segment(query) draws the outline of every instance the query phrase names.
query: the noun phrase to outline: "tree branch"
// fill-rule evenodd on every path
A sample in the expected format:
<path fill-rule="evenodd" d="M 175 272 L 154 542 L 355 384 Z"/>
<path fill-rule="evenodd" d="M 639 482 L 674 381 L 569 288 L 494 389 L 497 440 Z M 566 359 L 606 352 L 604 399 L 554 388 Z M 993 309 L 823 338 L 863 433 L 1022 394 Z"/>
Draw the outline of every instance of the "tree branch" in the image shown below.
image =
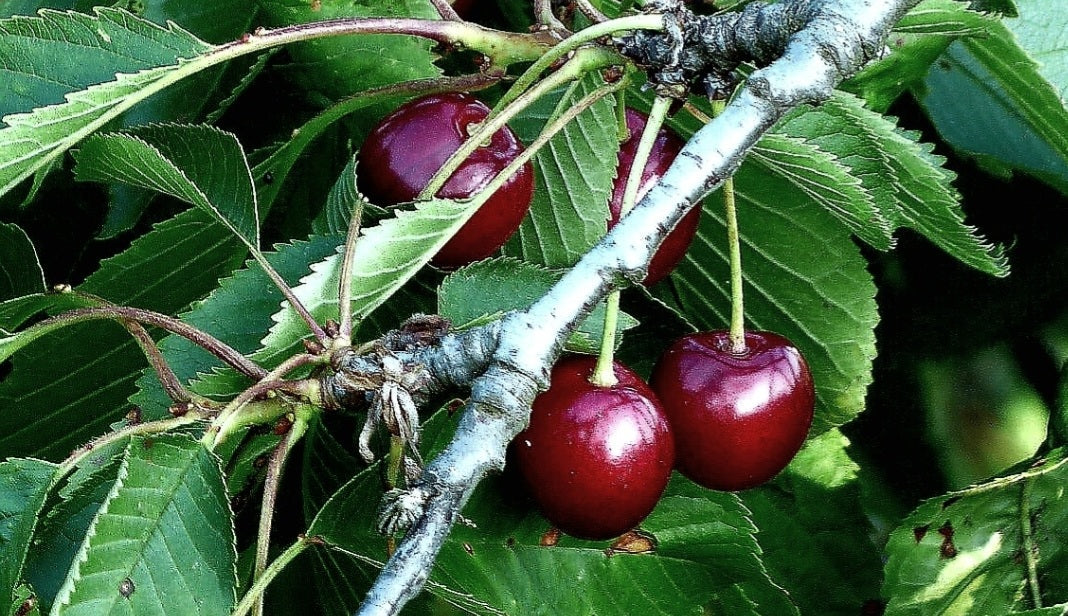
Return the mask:
<path fill-rule="evenodd" d="M 661 180 L 625 218 L 542 298 L 524 312 L 508 314 L 502 321 L 496 347 L 486 370 L 472 383 L 471 396 L 452 443 L 428 465 L 421 480 L 410 489 L 408 497 L 394 502 L 415 503 L 416 510 L 407 512 L 416 520 L 367 595 L 358 615 L 394 614 L 423 588 L 436 556 L 467 498 L 485 474 L 503 467 L 507 445 L 527 423 L 533 397 L 548 384 L 548 370 L 561 351 L 564 340 L 607 293 L 629 281 L 640 282 L 655 250 L 686 212 L 733 173 L 762 135 L 792 107 L 827 100 L 836 85 L 878 54 L 892 25 L 918 0 L 792 0 L 764 18 L 783 15 L 776 24 L 762 23 L 736 35 L 762 37 L 749 43 L 766 58 L 778 57 L 754 73 L 721 115 L 696 133 Z"/>

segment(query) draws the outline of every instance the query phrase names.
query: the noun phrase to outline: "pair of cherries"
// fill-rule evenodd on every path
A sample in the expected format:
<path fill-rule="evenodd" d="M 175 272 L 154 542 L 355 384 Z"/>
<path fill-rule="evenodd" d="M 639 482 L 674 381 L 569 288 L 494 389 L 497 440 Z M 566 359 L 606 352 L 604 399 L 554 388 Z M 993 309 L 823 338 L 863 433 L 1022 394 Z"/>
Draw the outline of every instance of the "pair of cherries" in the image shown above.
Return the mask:
<path fill-rule="evenodd" d="M 490 110 L 486 105 L 468 94 L 447 93 L 423 97 L 402 105 L 373 128 L 361 148 L 358 158 L 359 189 L 376 205 L 387 207 L 414 200 L 442 165 L 486 118 Z M 519 227 L 531 204 L 534 187 L 534 171 L 529 161 L 503 183 L 431 260 L 435 266 L 452 269 L 489 256 L 497 251 Z M 498 131 L 463 162 L 436 194 L 442 198 L 465 199 L 477 193 L 525 149 L 511 130 L 506 127 Z M 695 207 L 669 234 L 652 260 L 645 283 L 651 285 L 666 277 L 682 258 L 697 231 L 700 209 Z M 610 201 L 608 227 L 619 220 L 626 178 L 629 174 L 646 117 L 628 108 L 626 115 L 630 138 L 621 144 L 616 179 Z M 684 144 L 678 136 L 661 129 L 642 175 L 639 198 L 661 177 Z"/>
<path fill-rule="evenodd" d="M 812 419 L 814 396 L 810 372 L 800 352 L 786 339 L 771 333 L 747 332 L 745 353 L 732 353 L 727 332 L 707 332 L 683 337 L 667 350 L 656 367 L 650 386 L 621 364 L 613 365 L 618 384 L 602 388 L 589 382 L 595 361 L 588 357 L 566 357 L 553 368 L 550 388 L 535 400 L 529 426 L 513 443 L 515 458 L 528 486 L 548 519 L 569 534 L 591 539 L 610 538 L 633 528 L 655 507 L 674 467 L 704 487 L 723 490 L 743 490 L 764 483 L 785 467 L 802 445 Z M 375 204 L 387 206 L 414 200 L 441 166 L 487 116 L 490 108 L 468 94 L 448 93 L 417 99 L 398 108 L 371 131 L 359 154 L 360 188 Z M 528 162 L 506 181 L 435 256 L 432 264 L 453 269 L 493 254 L 516 232 L 533 198 L 534 170 Z M 511 130 L 503 127 L 461 164 L 437 194 L 441 197 L 461 199 L 475 195 L 524 150 Z M 645 284 L 651 285 L 666 277 L 682 258 L 697 230 L 700 208 L 693 209 L 667 237 L 652 260 Z M 626 116 L 630 137 L 620 145 L 616 180 L 609 204 L 609 227 L 619 219 L 625 182 L 630 172 L 646 116 L 628 108 Z M 662 128 L 641 176 L 638 199 L 662 176 L 684 144 L 679 137 Z"/>
<path fill-rule="evenodd" d="M 553 367 L 550 388 L 534 401 L 529 427 L 512 442 L 515 458 L 533 496 L 548 519 L 562 530 L 579 538 L 598 539 L 614 537 L 632 529 L 653 510 L 667 484 L 672 467 L 706 488 L 735 491 L 755 487 L 771 479 L 789 463 L 805 440 L 813 417 L 814 391 L 810 370 L 799 350 L 783 337 L 769 332 L 747 332 L 745 353 L 733 353 L 726 330 L 691 334 L 678 339 L 660 358 L 649 385 L 618 362 L 613 366 L 618 384 L 603 388 L 590 382 L 596 359 L 583 356 L 565 357 Z"/>

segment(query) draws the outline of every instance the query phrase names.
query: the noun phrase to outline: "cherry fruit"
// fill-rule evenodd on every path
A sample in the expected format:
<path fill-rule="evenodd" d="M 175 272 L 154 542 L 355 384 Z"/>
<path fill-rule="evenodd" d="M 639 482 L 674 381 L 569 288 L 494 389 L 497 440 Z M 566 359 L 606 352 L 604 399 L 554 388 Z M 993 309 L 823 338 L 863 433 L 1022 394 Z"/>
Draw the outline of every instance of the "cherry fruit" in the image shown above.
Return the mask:
<path fill-rule="evenodd" d="M 358 181 L 360 190 L 376 205 L 389 206 L 414 200 L 442 165 L 461 145 L 490 112 L 486 105 L 469 95 L 461 93 L 447 93 L 427 96 L 404 104 L 377 124 L 366 139 L 358 155 Z M 501 247 L 518 228 L 530 205 L 533 196 L 534 178 L 532 165 L 528 162 L 505 182 L 437 253 L 431 262 L 442 267 L 453 268 L 487 257 Z M 442 198 L 468 199 L 485 186 L 525 149 L 506 126 L 474 151 L 457 169 L 437 194 Z"/>
<path fill-rule="evenodd" d="M 651 385 L 662 403 L 672 427 L 676 442 L 677 467 L 685 476 L 706 487 L 719 490 L 741 490 L 757 486 L 771 479 L 787 465 L 803 444 L 811 424 L 814 406 L 814 386 L 808 365 L 798 349 L 784 337 L 769 332 L 745 332 L 747 351 L 743 354 L 732 354 L 728 331 L 714 331 L 687 335 L 676 341 L 662 356 L 654 370 Z"/>
<path fill-rule="evenodd" d="M 644 284 L 650 286 L 668 276 L 684 256 L 696 233 L 700 217 L 700 207 L 694 207 L 678 224 L 664 240 L 651 261 Z M 628 108 L 625 115 L 630 138 L 620 144 L 617 173 L 609 205 L 610 218 L 608 223 L 609 229 L 619 221 L 626 183 L 632 167 L 641 136 L 648 119 L 645 114 Z M 649 157 L 643 170 L 636 199 L 640 200 L 664 174 L 685 144 L 679 136 L 665 128 L 660 128 Z"/>
<path fill-rule="evenodd" d="M 652 511 L 667 484 L 674 461 L 674 439 L 665 415 L 652 391 L 636 374 L 617 362 L 612 365 L 618 383 L 611 387 L 599 387 L 588 381 L 596 362 L 594 357 L 573 356 L 561 359 L 552 370 L 550 388 L 535 399 L 529 426 L 513 442 L 514 458 L 531 492 L 547 519 L 563 531 L 580 538 L 603 539 L 614 537 L 632 529 Z"/>

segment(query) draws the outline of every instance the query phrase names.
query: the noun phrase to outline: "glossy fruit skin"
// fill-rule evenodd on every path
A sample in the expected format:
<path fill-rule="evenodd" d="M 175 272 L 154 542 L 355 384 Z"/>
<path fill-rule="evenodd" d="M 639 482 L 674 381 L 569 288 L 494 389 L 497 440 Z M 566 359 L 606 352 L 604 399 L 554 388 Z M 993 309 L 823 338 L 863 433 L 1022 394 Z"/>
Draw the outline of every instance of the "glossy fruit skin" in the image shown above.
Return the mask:
<path fill-rule="evenodd" d="M 737 355 L 730 353 L 729 334 L 725 330 L 691 334 L 680 338 L 663 354 L 654 370 L 651 385 L 664 406 L 676 438 L 677 467 L 683 475 L 708 488 L 733 491 L 751 488 L 770 480 L 787 465 L 804 443 L 812 421 L 815 396 L 810 370 L 800 351 L 786 338 L 770 332 L 746 332 L 747 354 Z"/>
<path fill-rule="evenodd" d="M 632 529 L 652 511 L 666 486 L 674 463 L 674 442 L 669 424 L 652 391 L 637 375 L 619 363 L 614 363 L 614 372 L 620 383 L 610 388 L 597 387 L 588 381 L 596 362 L 593 357 L 574 356 L 561 359 L 552 370 L 550 388 L 534 401 L 530 424 L 512 443 L 513 457 L 533 496 L 547 519 L 568 534 L 585 539 L 612 538 Z"/>
<path fill-rule="evenodd" d="M 701 207 L 695 207 L 683 217 L 657 250 L 650 264 L 644 284 L 650 286 L 667 277 L 682 259 L 696 234 L 700 218 Z M 645 114 L 628 108 L 625 115 L 630 137 L 619 146 L 617 174 L 609 204 L 610 217 L 608 223 L 609 229 L 619 220 L 626 183 L 632 167 L 641 136 L 648 119 Z M 664 174 L 685 144 L 681 138 L 666 128 L 660 128 L 642 174 L 636 201 L 640 200 Z"/>
<path fill-rule="evenodd" d="M 360 149 L 357 170 L 359 188 L 374 204 L 386 207 L 414 200 L 445 161 L 467 139 L 469 126 L 484 121 L 490 110 L 486 105 L 469 95 L 461 93 L 447 93 L 428 96 L 408 102 L 380 121 L 372 130 Z M 506 181 L 435 256 L 431 262 L 440 267 L 455 268 L 491 255 L 517 230 L 531 203 L 534 187 L 533 167 L 528 162 Z M 511 130 L 505 127 L 492 136 L 489 144 L 479 147 L 456 171 L 438 193 L 438 197 L 467 199 L 487 184 L 525 149 Z"/>

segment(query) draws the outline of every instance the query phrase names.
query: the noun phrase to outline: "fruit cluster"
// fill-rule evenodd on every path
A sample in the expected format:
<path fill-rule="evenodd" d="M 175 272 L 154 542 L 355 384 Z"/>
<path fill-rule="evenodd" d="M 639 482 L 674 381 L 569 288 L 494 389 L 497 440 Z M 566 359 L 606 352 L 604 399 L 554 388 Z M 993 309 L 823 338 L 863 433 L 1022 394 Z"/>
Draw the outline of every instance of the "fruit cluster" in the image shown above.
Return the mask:
<path fill-rule="evenodd" d="M 617 361 L 612 366 L 616 384 L 602 387 L 591 382 L 595 358 L 575 356 L 562 358 L 552 370 L 550 388 L 534 401 L 529 427 L 513 441 L 512 454 L 533 496 L 548 519 L 560 529 L 578 537 L 597 539 L 615 537 L 635 527 L 652 511 L 664 491 L 673 468 L 707 488 L 739 491 L 762 484 L 782 470 L 802 446 L 812 420 L 815 393 L 809 368 L 797 348 L 779 334 L 747 331 L 744 352 L 738 352 L 726 330 L 688 335 L 676 341 L 656 364 L 650 385 Z M 359 151 L 359 189 L 377 205 L 390 206 L 415 200 L 442 166 L 486 119 L 490 109 L 469 94 L 451 93 L 427 96 L 403 105 L 375 126 Z M 504 182 L 431 260 L 438 267 L 455 268 L 493 254 L 516 231 L 532 202 L 534 179 L 529 161 Z M 473 197 L 524 151 L 516 136 L 506 127 L 496 132 L 461 163 L 437 193 L 439 197 L 463 199 Z M 666 277 L 682 259 L 696 232 L 701 209 L 695 208 L 670 233 L 652 259 L 645 284 L 652 285 Z M 609 204 L 609 228 L 620 219 L 624 191 L 648 117 L 629 108 L 625 117 L 630 136 L 620 144 L 617 174 Z M 660 129 L 640 178 L 638 199 L 659 180 L 684 145 L 678 136 Z"/>
<path fill-rule="evenodd" d="M 600 539 L 617 536 L 631 529 L 651 512 L 668 482 L 672 466 L 697 483 L 710 489 L 735 491 L 755 487 L 773 478 L 786 466 L 804 443 L 813 416 L 814 390 L 810 371 L 799 350 L 783 337 L 768 332 L 747 332 L 747 350 L 743 355 L 731 351 L 726 331 L 695 333 L 678 339 L 662 356 L 654 369 L 651 387 L 620 363 L 613 365 L 618 385 L 600 388 L 589 381 L 595 360 L 585 357 L 566 357 L 553 368 L 550 387 L 534 401 L 529 427 L 513 441 L 516 462 L 544 516 L 563 531 L 581 538 Z"/>

